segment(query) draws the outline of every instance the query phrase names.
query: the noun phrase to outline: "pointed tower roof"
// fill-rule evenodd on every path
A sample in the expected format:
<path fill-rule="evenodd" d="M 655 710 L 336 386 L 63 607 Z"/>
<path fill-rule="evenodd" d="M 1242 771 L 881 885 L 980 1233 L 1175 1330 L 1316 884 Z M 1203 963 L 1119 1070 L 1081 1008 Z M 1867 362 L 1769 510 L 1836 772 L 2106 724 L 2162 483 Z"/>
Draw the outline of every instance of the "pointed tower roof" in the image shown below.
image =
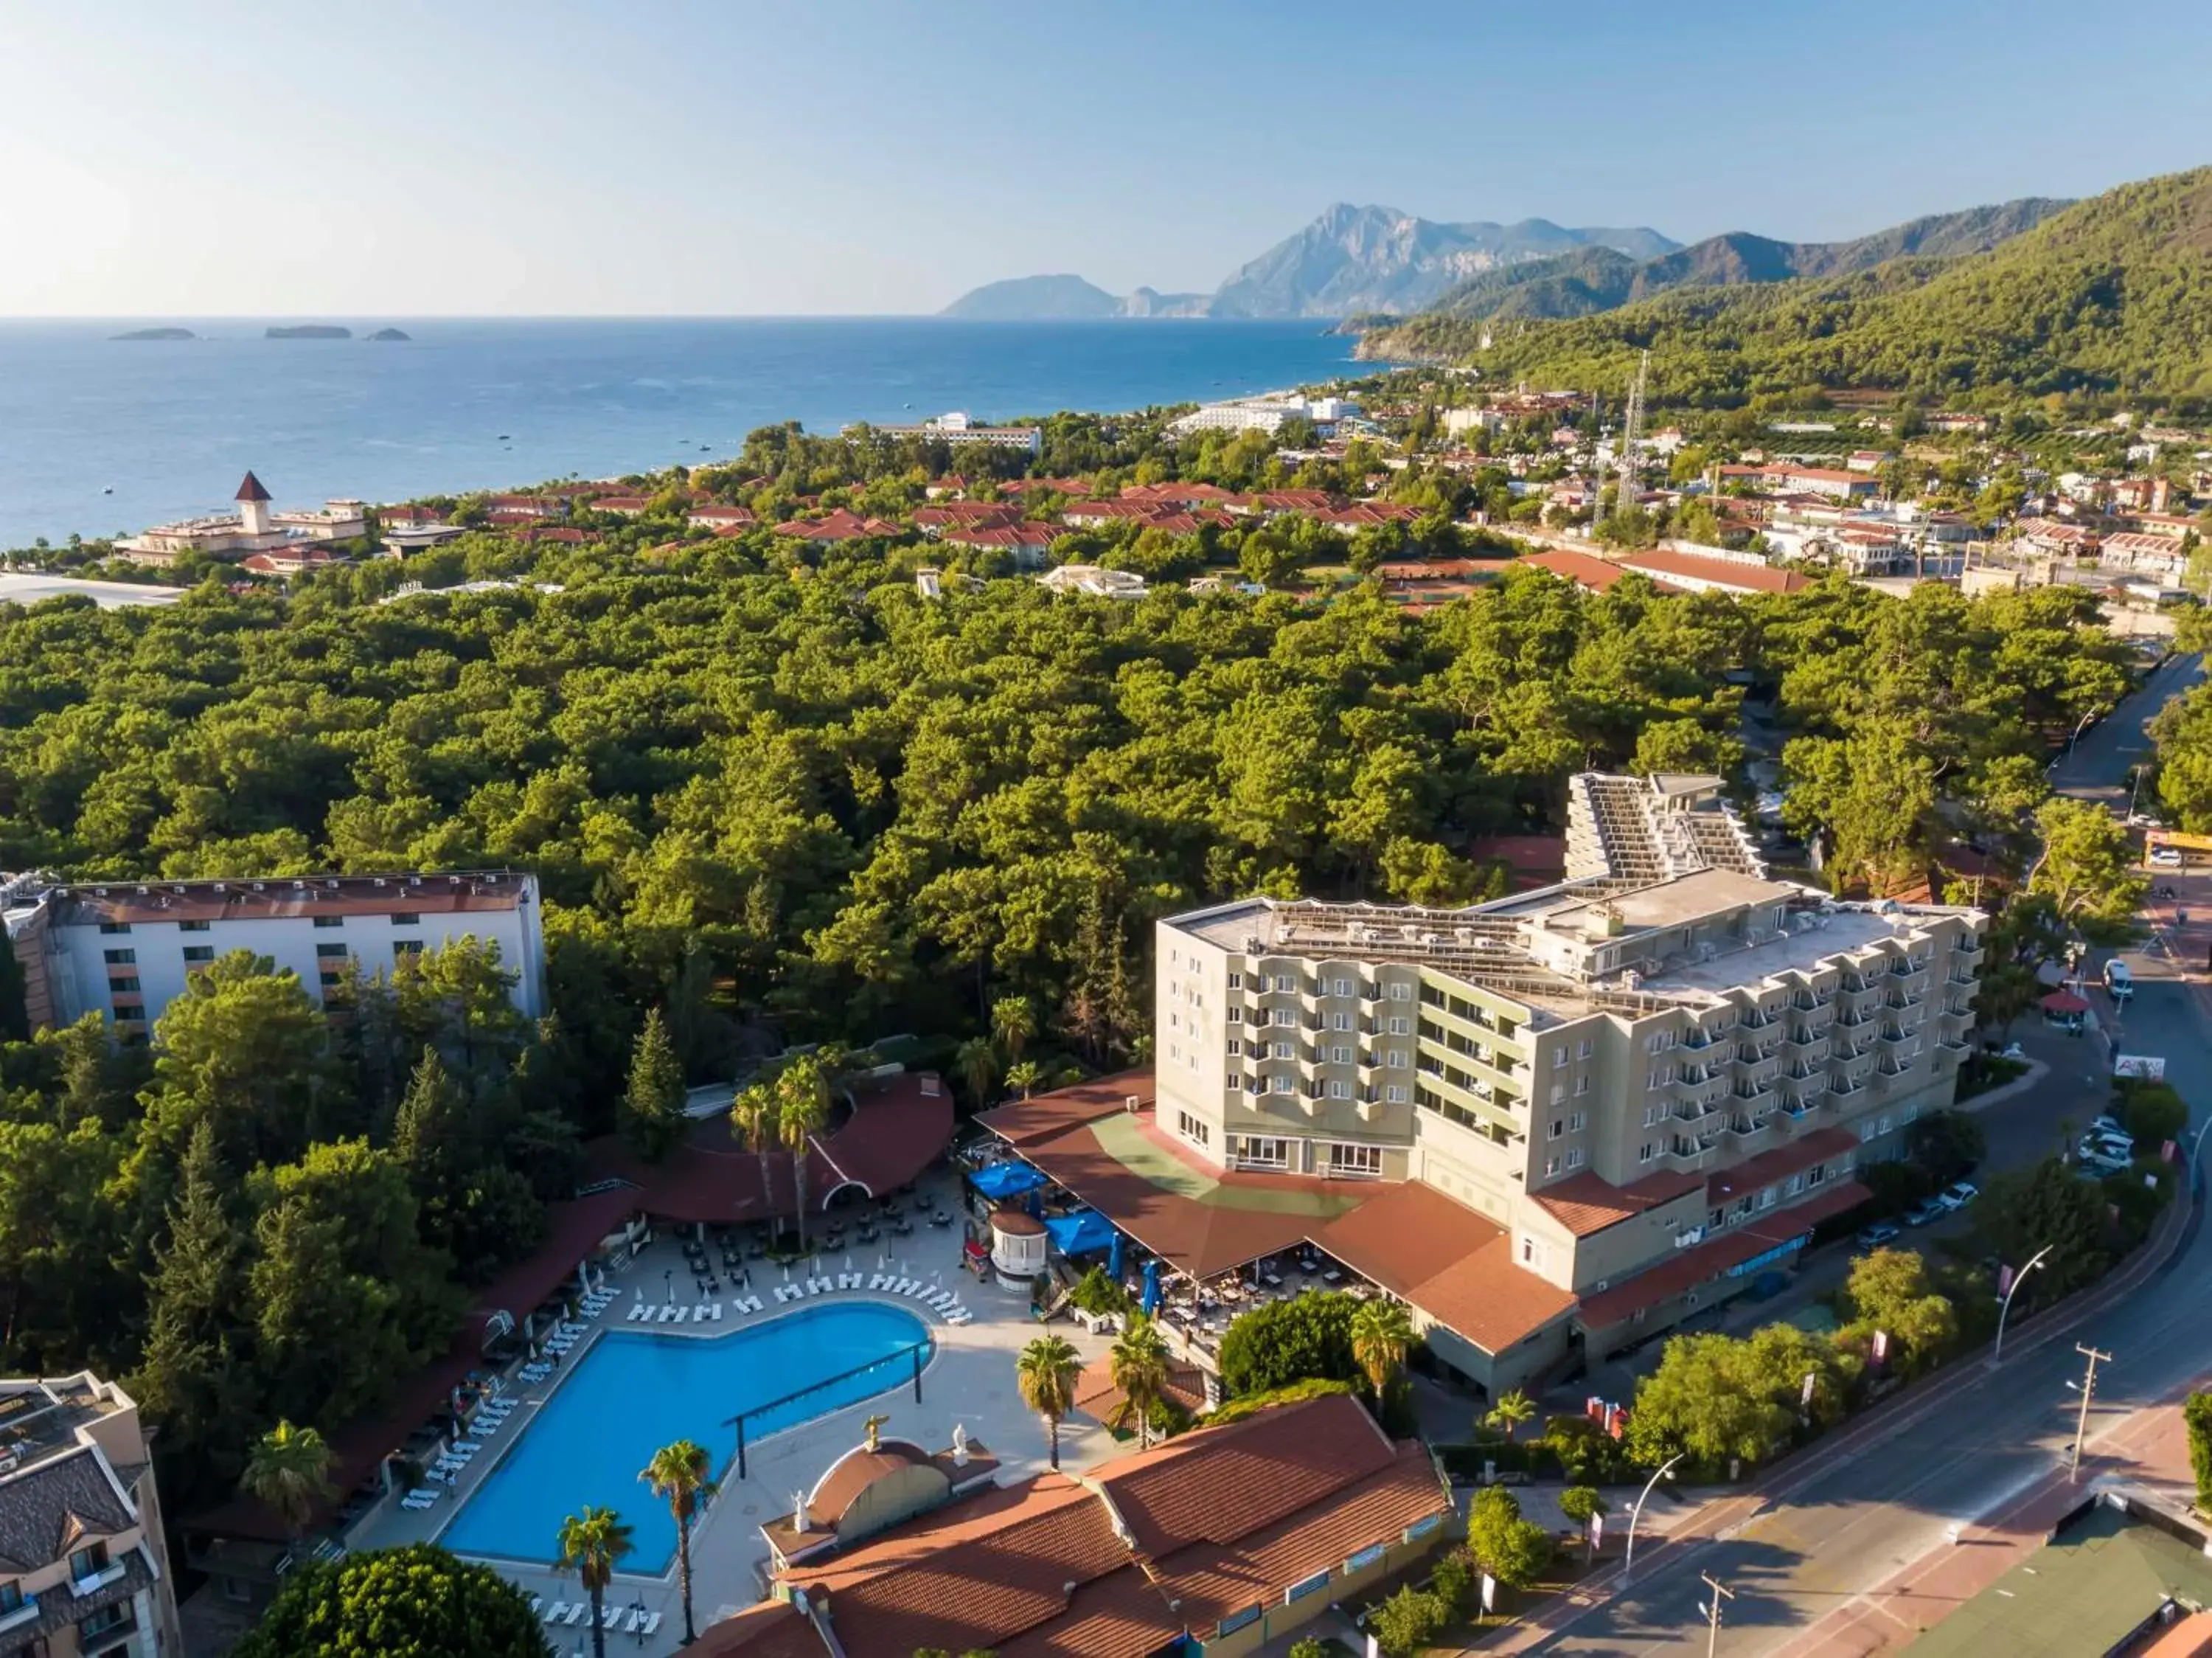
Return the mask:
<path fill-rule="evenodd" d="M 269 502 L 271 498 L 268 492 L 252 472 L 247 471 L 234 498 L 240 502 Z"/>

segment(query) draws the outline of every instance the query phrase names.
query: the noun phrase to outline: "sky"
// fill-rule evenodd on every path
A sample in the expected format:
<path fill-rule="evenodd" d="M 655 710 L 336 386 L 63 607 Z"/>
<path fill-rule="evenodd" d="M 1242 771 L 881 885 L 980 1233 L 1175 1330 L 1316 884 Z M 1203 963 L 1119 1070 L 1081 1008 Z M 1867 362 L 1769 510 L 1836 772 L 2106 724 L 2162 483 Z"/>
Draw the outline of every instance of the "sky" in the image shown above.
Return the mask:
<path fill-rule="evenodd" d="M 357 318 L 498 314 L 836 314 L 927 312 L 994 278 L 1072 271 L 1108 289 L 1206 290 L 1335 201 L 1382 204 L 1431 218 L 1653 226 L 1681 241 L 1739 229 L 1798 241 L 1850 237 L 1920 214 L 2027 195 L 2074 196 L 2212 161 L 2212 40 L 2198 0 L 2137 0 L 2109 14 L 2054 0 L 1738 0 L 1530 6 L 1519 0 L 1403 0 L 1379 12 L 1299 0 L 626 0 L 106 1 L 0 0 L 0 316 Z"/>

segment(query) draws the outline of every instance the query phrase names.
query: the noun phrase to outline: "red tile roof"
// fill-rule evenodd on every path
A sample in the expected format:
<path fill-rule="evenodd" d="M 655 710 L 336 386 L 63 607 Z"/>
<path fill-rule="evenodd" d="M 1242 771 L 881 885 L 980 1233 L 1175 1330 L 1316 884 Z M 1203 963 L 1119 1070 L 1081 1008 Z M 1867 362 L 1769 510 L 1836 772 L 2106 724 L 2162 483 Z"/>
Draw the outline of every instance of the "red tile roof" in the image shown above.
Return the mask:
<path fill-rule="evenodd" d="M 959 528 L 947 531 L 940 539 L 947 544 L 988 549 L 1030 549 L 1048 547 L 1055 538 L 1052 527 L 1035 524 L 1002 524 L 981 527 Z"/>
<path fill-rule="evenodd" d="M 239 502 L 267 503 L 272 498 L 252 472 L 249 470 L 245 475 L 234 498 Z"/>
<path fill-rule="evenodd" d="M 1708 1201 L 1717 1208 L 1730 1199 L 1751 1193 L 1794 1173 L 1857 1150 L 1861 1142 L 1854 1133 L 1837 1125 L 1820 1129 L 1756 1155 L 1738 1165 L 1714 1173 L 1707 1181 Z"/>
<path fill-rule="evenodd" d="M 1517 563 L 1541 569 L 1591 591 L 1605 592 L 1619 582 L 1627 573 L 1620 564 L 1595 556 L 1568 549 L 1552 549 L 1523 555 Z"/>
<path fill-rule="evenodd" d="M 1802 574 L 1769 566 L 1660 550 L 1626 554 L 1622 564 L 1664 582 L 1668 577 L 1686 578 L 1740 591 L 1784 594 L 1798 592 L 1812 585 L 1812 581 Z"/>
<path fill-rule="evenodd" d="M 1635 1314 L 1725 1274 L 1729 1270 L 1775 1247 L 1818 1222 L 1856 1206 L 1872 1194 L 1857 1181 L 1846 1181 L 1807 1203 L 1778 1210 L 1685 1249 L 1631 1278 L 1583 1298 L 1577 1321 L 1587 1331 L 1607 1330 Z"/>
<path fill-rule="evenodd" d="M 817 519 L 788 521 L 773 527 L 777 534 L 817 542 L 832 542 L 866 536 L 886 536 L 898 534 L 900 527 L 873 517 L 862 518 L 840 507 Z"/>
<path fill-rule="evenodd" d="M 1705 1186 L 1703 1177 L 1689 1173 L 1664 1172 L 1650 1176 L 1626 1187 L 1619 1187 L 1587 1171 L 1532 1193 L 1532 1198 L 1578 1238 L 1590 1235 L 1626 1219 L 1674 1201 Z"/>

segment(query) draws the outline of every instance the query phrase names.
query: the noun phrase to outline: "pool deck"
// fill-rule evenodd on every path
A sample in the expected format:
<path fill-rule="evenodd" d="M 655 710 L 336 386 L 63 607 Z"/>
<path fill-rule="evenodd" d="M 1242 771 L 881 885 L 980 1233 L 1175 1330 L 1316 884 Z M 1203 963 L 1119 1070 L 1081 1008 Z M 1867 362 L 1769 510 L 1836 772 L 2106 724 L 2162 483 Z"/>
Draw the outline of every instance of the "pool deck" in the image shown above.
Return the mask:
<path fill-rule="evenodd" d="M 974 1321 L 951 1326 L 921 1301 L 859 1290 L 812 1297 L 802 1305 L 872 1299 L 902 1307 L 927 1322 L 938 1350 L 924 1375 L 919 1406 L 907 1384 L 749 1445 L 747 1478 L 730 1478 L 693 1529 L 694 1613 L 701 1629 L 757 1601 L 768 1549 L 757 1529 L 763 1521 L 789 1511 L 793 1491 L 811 1486 L 838 1456 L 863 1442 L 867 1416 L 887 1415 L 886 1434 L 938 1449 L 949 1444 L 957 1423 L 1000 1459 L 1001 1481 L 1020 1479 L 1047 1466 L 1045 1426 L 1021 1405 L 1013 1370 L 1016 1355 L 1041 1329 L 1030 1317 L 1028 1292 L 982 1284 L 960 1269 L 960 1229 L 918 1228 L 911 1238 L 886 1240 L 890 1260 L 908 1276 L 957 1289 Z M 606 1329 L 644 1329 L 657 1336 L 714 1339 L 798 1310 L 800 1304 L 777 1304 L 771 1291 L 783 1278 L 773 1267 L 753 1277 L 766 1310 L 736 1323 L 629 1324 L 625 1316 L 635 1287 L 651 1301 L 672 1265 L 685 1277 L 679 1245 L 664 1236 L 609 1281 L 619 1295 L 545 1384 L 516 1390 L 523 1403 L 447 1498 L 422 1512 L 408 1512 L 389 1499 L 363 1521 L 349 1541 L 356 1550 L 435 1539 L 513 1440 L 528 1432 L 534 1415 Z M 682 1612 L 672 1560 L 665 1575 L 617 1572 L 607 1603 L 664 1614 L 650 1640 L 615 1629 L 608 1633 L 609 1654 L 671 1655 L 681 1649 Z M 534 1571 L 509 1562 L 490 1563 L 526 1592 L 553 1602 L 576 1600 L 577 1582 L 550 1570 L 551 1543 L 564 1513 L 544 1515 L 548 1564 Z M 1079 1468 L 1114 1452 L 1117 1442 L 1085 1417 L 1061 1423 L 1062 1466 Z M 1111 1342 L 1061 1321 L 1053 1326 L 1089 1362 Z M 555 1653 L 591 1650 L 586 1624 L 549 1627 Z M 878 1246 L 851 1251 L 854 1268 L 873 1275 Z M 641 1484 L 633 1508 L 657 1503 Z M 922 1184 L 953 1195 L 942 1175 Z M 842 1270 L 841 1254 L 823 1258 L 825 1269 Z"/>

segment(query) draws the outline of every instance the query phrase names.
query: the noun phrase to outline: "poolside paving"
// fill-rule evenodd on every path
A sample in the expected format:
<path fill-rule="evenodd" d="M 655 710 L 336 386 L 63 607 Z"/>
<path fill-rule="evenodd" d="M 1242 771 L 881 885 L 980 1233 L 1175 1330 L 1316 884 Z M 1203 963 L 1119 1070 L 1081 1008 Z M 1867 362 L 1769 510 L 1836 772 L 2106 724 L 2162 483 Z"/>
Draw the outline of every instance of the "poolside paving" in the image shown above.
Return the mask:
<path fill-rule="evenodd" d="M 959 1268 L 960 1229 L 917 1227 L 914 1237 L 884 1240 L 905 1275 L 955 1288 L 975 1317 L 969 1325 L 949 1326 L 921 1302 L 860 1290 L 839 1292 L 833 1300 L 889 1300 L 927 1320 L 938 1349 L 924 1375 L 919 1405 L 906 1385 L 749 1445 L 747 1476 L 740 1481 L 733 1468 L 693 1533 L 694 1607 L 701 1628 L 760 1599 L 767 1548 L 758 1532 L 760 1521 L 789 1511 L 793 1491 L 810 1488 L 836 1459 L 865 1440 L 865 1418 L 879 1413 L 890 1418 L 884 1433 L 936 1448 L 949 1445 L 956 1423 L 1000 1459 L 1001 1481 L 1018 1480 L 1048 1466 L 1044 1424 L 1022 1406 L 1014 1375 L 1015 1356 L 1040 1329 L 1030 1317 L 1028 1291 L 979 1283 Z M 537 1409 L 589 1350 L 581 1343 L 545 1386 L 521 1392 L 522 1405 L 449 1499 L 416 1514 L 388 1501 L 365 1520 L 349 1541 L 358 1549 L 435 1539 L 511 1440 L 526 1433 Z M 616 1630 L 607 1638 L 610 1653 L 672 1654 L 680 1649 L 682 1616 L 673 1562 L 665 1574 L 617 1572 L 608 1601 L 663 1614 L 650 1641 Z M 633 1286 L 653 1300 L 671 1266 L 686 1277 L 678 1244 L 664 1237 L 610 1280 L 622 1294 L 592 1330 L 621 1328 Z M 498 1561 L 496 1568 L 531 1594 L 574 1604 L 578 1585 L 553 1573 L 550 1545 L 566 1509 L 544 1515 L 547 1564 L 540 1570 Z M 1114 1453 L 1117 1443 L 1097 1423 L 1074 1417 L 1060 1427 L 1061 1465 L 1076 1469 Z M 781 1277 L 772 1270 L 754 1277 L 768 1310 L 738 1325 L 652 1325 L 653 1333 L 712 1338 L 799 1308 L 777 1305 L 769 1290 Z M 1111 1340 L 1061 1323 L 1054 1326 L 1089 1362 L 1105 1351 Z M 550 1628 L 556 1653 L 591 1649 L 586 1625 Z M 872 1272 L 880 1245 L 851 1251 L 855 1268 Z M 641 1509 L 656 1501 L 641 1484 L 634 1506 Z M 824 1258 L 825 1267 L 842 1266 L 838 1256 Z M 932 1185 L 953 1196 L 949 1180 Z"/>

